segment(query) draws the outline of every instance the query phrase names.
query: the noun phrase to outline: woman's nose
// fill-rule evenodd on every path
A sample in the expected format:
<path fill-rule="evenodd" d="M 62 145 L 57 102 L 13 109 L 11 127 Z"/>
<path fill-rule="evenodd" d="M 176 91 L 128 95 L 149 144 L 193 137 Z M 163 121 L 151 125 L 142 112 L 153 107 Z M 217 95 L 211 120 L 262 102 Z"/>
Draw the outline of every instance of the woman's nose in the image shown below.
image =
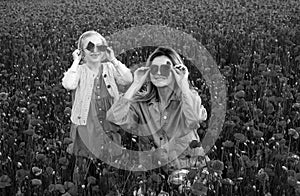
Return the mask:
<path fill-rule="evenodd" d="M 160 66 L 157 71 L 157 74 L 160 75 L 161 75 L 160 68 Z"/>

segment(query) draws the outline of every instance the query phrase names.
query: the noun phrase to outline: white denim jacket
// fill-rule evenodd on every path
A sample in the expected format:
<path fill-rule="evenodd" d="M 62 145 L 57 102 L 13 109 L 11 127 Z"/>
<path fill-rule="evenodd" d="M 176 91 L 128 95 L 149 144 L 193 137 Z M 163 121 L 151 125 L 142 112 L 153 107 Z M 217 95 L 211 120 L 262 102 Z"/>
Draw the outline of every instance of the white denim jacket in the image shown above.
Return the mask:
<path fill-rule="evenodd" d="M 86 125 L 87 118 L 94 86 L 94 79 L 98 76 L 94 72 L 89 69 L 85 64 L 80 65 L 74 69 L 74 67 L 69 68 L 64 74 L 62 81 L 62 86 L 68 90 L 75 90 L 75 99 L 72 108 L 71 120 L 74 124 L 79 125 Z M 119 93 L 118 88 L 116 83 L 123 85 L 127 85 L 131 83 L 133 79 L 131 72 L 126 66 L 119 61 L 115 59 L 113 63 L 109 62 L 102 63 L 103 69 L 102 75 L 106 86 L 111 96 L 114 97 L 114 101 L 119 100 Z"/>

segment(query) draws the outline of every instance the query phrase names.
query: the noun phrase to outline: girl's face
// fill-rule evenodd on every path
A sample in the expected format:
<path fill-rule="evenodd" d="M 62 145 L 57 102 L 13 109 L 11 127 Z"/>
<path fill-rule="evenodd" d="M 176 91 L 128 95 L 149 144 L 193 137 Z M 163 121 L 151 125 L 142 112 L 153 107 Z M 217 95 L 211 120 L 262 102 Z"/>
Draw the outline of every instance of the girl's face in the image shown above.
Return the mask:
<path fill-rule="evenodd" d="M 106 51 L 107 47 L 104 43 L 102 39 L 97 35 L 92 35 L 88 37 L 86 37 L 83 41 L 83 48 L 85 55 L 85 59 L 87 63 L 95 63 L 99 62 L 103 60 L 106 54 Z"/>
<path fill-rule="evenodd" d="M 164 87 L 168 86 L 172 83 L 174 82 L 173 79 L 173 74 L 171 73 L 171 69 L 173 66 L 173 64 L 171 60 L 166 56 L 161 56 L 154 58 L 150 66 L 150 79 L 153 84 L 157 87 Z"/>

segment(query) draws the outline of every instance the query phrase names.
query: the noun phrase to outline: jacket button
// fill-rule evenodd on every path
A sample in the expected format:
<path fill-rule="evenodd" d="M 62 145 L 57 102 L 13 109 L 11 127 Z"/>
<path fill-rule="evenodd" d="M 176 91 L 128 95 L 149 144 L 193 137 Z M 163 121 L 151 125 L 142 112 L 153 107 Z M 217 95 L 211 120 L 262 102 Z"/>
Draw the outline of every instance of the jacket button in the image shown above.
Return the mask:
<path fill-rule="evenodd" d="M 110 88 L 111 86 L 112 85 L 107 85 L 107 88 Z"/>

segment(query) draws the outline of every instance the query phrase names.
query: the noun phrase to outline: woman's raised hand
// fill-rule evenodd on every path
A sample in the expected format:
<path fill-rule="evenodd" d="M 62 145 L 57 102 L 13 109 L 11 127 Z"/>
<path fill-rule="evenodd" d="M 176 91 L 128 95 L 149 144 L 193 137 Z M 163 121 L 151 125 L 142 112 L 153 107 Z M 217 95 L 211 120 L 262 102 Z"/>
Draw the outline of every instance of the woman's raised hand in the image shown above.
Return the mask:
<path fill-rule="evenodd" d="M 179 65 L 175 65 L 174 68 L 171 69 L 174 75 L 176 81 L 180 88 L 182 88 L 183 81 L 184 82 L 188 83 L 188 78 L 189 72 L 187 68 L 184 64 L 177 64 Z"/>

